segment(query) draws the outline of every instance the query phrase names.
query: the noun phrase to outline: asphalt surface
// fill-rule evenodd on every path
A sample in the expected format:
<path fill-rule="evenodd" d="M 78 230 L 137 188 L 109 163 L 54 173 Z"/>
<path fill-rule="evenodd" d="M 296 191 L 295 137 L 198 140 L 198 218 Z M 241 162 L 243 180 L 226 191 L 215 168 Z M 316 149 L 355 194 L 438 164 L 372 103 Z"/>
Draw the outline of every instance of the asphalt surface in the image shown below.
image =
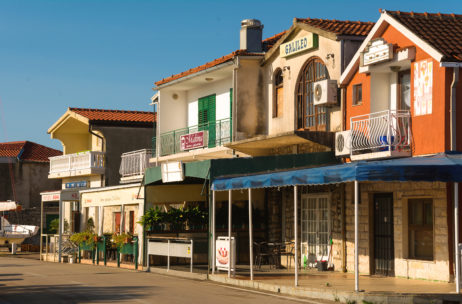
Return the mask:
<path fill-rule="evenodd" d="M 172 303 L 229 304 L 263 303 L 267 304 L 292 303 L 329 303 L 310 299 L 301 299 L 221 285 L 207 281 L 194 280 L 137 271 L 98 266 L 75 264 L 62 264 L 39 261 L 31 256 L 19 256 L 15 257 L 0 255 L 0 304 L 17 303 L 106 303 L 110 302 L 121 303 Z"/>

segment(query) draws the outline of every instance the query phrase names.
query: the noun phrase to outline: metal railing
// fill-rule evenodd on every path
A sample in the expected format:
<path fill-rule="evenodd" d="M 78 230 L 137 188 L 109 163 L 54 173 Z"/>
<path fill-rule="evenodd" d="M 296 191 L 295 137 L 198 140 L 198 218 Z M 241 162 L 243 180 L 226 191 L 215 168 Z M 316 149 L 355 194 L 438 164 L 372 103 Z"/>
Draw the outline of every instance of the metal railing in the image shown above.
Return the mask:
<path fill-rule="evenodd" d="M 121 156 L 121 163 L 119 171 L 121 177 L 125 177 L 138 176 L 144 174 L 144 172 L 149 163 L 149 159 L 152 154 L 152 149 L 143 149 L 141 150 L 134 151 L 123 153 Z"/>
<path fill-rule="evenodd" d="M 350 118 L 351 134 L 351 146 L 352 152 L 360 152 L 358 153 L 385 151 L 403 151 L 410 150 L 411 140 L 411 118 L 410 111 L 404 110 L 388 110 L 354 117 Z"/>
<path fill-rule="evenodd" d="M 77 153 L 64 155 L 60 156 L 50 157 L 50 174 L 64 172 L 68 172 L 85 169 L 93 169 L 97 168 L 100 169 L 104 168 L 105 164 L 104 157 L 104 152 L 86 151 Z"/>
<path fill-rule="evenodd" d="M 220 146 L 231 141 L 232 130 L 231 119 L 225 119 L 209 122 L 164 133 L 160 135 L 160 150 L 158 154 L 160 156 L 164 156 L 182 152 L 180 139 L 182 135 L 185 135 L 204 131 L 204 148 L 211 148 Z M 152 141 L 153 147 L 153 154 L 155 156 L 157 139 L 155 136 Z"/>

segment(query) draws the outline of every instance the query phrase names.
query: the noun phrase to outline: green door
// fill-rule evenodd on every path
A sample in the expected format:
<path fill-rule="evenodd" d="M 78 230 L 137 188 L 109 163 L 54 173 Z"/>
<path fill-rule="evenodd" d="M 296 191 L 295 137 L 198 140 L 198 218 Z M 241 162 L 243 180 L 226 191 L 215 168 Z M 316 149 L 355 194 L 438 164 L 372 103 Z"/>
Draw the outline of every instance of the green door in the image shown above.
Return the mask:
<path fill-rule="evenodd" d="M 205 97 L 199 99 L 199 103 L 198 108 L 199 108 L 198 115 L 199 130 L 208 130 L 208 147 L 210 148 L 215 147 L 216 143 L 216 95 L 214 94 L 209 96 Z"/>

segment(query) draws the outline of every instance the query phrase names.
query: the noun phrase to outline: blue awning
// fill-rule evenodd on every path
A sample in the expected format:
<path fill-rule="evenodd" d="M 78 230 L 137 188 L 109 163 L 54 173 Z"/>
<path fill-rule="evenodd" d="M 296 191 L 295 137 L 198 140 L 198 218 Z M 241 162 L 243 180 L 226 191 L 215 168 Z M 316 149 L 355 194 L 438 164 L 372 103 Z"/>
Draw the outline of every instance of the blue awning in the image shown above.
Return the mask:
<path fill-rule="evenodd" d="M 226 177 L 216 178 L 212 184 L 212 190 L 221 191 L 235 189 L 274 187 L 300 185 L 319 185 L 357 181 L 424 181 L 431 182 L 435 181 L 446 182 L 462 182 L 462 153 L 442 153 L 430 156 L 395 159 L 378 161 L 363 161 L 344 164 L 280 172 L 234 177 Z"/>

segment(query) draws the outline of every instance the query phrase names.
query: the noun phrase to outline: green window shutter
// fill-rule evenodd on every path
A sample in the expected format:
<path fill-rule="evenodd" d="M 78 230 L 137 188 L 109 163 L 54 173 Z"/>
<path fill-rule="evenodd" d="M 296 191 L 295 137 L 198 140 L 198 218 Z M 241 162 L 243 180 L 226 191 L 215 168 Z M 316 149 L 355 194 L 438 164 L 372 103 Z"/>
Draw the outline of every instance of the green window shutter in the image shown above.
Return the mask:
<path fill-rule="evenodd" d="M 199 130 L 208 130 L 209 141 L 208 144 L 209 147 L 215 147 L 216 137 L 216 122 L 215 124 L 216 118 L 216 95 L 214 94 L 206 97 L 199 98 L 198 105 L 198 116 Z"/>

